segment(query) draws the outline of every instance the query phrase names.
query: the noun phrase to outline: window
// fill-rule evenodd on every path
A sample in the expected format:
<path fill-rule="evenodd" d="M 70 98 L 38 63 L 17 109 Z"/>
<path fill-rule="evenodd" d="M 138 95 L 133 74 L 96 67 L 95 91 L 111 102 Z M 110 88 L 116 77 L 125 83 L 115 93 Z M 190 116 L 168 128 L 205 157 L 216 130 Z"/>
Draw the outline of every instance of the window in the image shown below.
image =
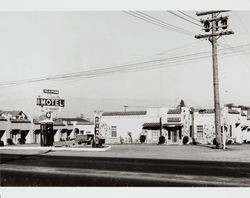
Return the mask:
<path fill-rule="evenodd" d="M 111 129 L 111 137 L 117 137 L 117 127 L 116 126 L 112 126 Z"/>
<path fill-rule="evenodd" d="M 160 132 L 158 131 L 153 131 L 152 134 L 152 139 L 154 140 L 158 140 L 159 136 L 160 136 Z"/>
<path fill-rule="evenodd" d="M 199 137 L 203 137 L 203 125 L 197 125 L 197 135 L 198 139 Z"/>

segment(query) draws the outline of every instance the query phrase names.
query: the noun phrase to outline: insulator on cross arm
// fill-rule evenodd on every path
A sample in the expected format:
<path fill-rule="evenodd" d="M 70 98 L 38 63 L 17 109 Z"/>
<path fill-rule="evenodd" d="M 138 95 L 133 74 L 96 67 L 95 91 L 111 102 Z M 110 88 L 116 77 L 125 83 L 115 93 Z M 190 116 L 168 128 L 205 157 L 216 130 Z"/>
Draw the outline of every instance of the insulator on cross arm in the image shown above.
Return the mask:
<path fill-rule="evenodd" d="M 210 30 L 210 24 L 208 20 L 204 21 L 204 26 L 205 32 L 209 32 Z"/>

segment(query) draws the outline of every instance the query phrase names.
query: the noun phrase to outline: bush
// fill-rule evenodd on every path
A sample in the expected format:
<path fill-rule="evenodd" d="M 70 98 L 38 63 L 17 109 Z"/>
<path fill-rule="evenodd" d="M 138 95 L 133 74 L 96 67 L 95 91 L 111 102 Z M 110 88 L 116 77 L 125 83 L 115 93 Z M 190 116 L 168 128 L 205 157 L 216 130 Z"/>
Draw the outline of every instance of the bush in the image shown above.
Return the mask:
<path fill-rule="evenodd" d="M 227 143 L 229 145 L 231 145 L 233 143 L 232 140 L 228 140 Z"/>
<path fill-rule="evenodd" d="M 25 144 L 26 140 L 27 139 L 21 138 L 18 139 L 19 144 Z"/>
<path fill-rule="evenodd" d="M 4 146 L 4 142 L 1 140 L 0 142 L 0 146 Z"/>
<path fill-rule="evenodd" d="M 139 139 L 140 141 L 140 143 L 144 143 L 146 140 L 146 136 L 145 135 L 141 135 Z"/>
<path fill-rule="evenodd" d="M 70 141 L 71 140 L 69 135 L 66 139 L 66 141 Z"/>
<path fill-rule="evenodd" d="M 13 140 L 10 138 L 7 139 L 7 144 L 9 145 L 13 145 Z"/>
<path fill-rule="evenodd" d="M 188 143 L 189 141 L 189 137 L 187 136 L 186 135 L 183 139 L 183 143 L 184 145 Z"/>
<path fill-rule="evenodd" d="M 164 136 L 160 136 L 159 139 L 158 145 L 159 144 L 164 144 L 166 140 Z"/>

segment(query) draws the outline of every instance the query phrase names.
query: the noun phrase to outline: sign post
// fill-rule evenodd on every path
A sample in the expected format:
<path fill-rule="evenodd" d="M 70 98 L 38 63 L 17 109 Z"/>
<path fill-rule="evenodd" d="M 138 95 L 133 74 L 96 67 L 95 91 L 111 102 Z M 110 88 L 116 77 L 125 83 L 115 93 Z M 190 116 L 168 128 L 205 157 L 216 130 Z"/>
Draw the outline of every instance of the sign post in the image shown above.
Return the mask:
<path fill-rule="evenodd" d="M 36 103 L 39 106 L 41 106 L 42 112 L 45 112 L 46 119 L 40 122 L 40 130 L 41 130 L 40 134 L 41 142 L 41 146 L 53 146 L 54 140 L 53 121 L 53 113 L 57 111 L 60 111 L 65 105 L 65 100 L 60 98 L 58 94 L 59 94 L 59 90 L 55 90 L 45 89 L 43 91 L 43 97 L 40 97 L 40 96 L 37 98 Z"/>
<path fill-rule="evenodd" d="M 100 120 L 102 113 L 102 111 L 95 111 L 94 114 L 94 138 L 93 142 L 92 147 L 97 147 L 98 144 L 99 146 L 101 142 L 100 141 Z"/>

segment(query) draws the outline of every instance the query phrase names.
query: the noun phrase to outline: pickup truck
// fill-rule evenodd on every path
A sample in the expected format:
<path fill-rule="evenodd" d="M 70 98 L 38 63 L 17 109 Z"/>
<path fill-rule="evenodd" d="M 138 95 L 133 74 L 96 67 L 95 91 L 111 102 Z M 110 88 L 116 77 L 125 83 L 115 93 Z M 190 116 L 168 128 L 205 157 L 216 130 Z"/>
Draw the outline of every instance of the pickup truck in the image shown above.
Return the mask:
<path fill-rule="evenodd" d="M 77 135 L 74 141 L 75 143 L 80 144 L 85 143 L 89 145 L 93 144 L 94 136 L 93 134 L 82 135 L 81 133 L 81 135 Z M 105 143 L 105 139 L 104 138 L 100 138 L 96 137 L 96 142 L 97 146 L 103 146 L 101 145 Z"/>

